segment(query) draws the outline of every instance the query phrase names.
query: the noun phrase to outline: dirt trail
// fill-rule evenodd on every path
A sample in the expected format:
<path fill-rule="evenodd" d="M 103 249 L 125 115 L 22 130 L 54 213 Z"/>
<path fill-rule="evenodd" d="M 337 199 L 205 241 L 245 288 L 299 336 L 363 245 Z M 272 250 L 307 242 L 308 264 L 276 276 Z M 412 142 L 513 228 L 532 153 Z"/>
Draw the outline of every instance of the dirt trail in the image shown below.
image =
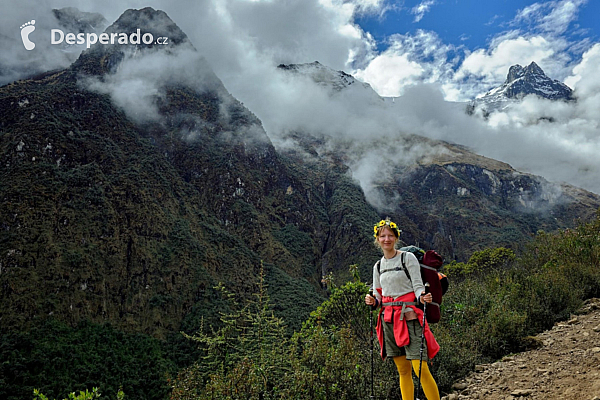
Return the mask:
<path fill-rule="evenodd" d="M 496 363 L 476 366 L 476 371 L 462 381 L 454 385 L 454 392 L 442 400 L 476 399 L 497 400 L 552 400 L 556 399 L 567 400 L 600 400 L 600 299 L 592 299 L 587 301 L 582 309 L 568 321 L 558 323 L 551 329 L 536 336 L 532 341 L 540 344 L 539 348 L 506 357 Z"/>

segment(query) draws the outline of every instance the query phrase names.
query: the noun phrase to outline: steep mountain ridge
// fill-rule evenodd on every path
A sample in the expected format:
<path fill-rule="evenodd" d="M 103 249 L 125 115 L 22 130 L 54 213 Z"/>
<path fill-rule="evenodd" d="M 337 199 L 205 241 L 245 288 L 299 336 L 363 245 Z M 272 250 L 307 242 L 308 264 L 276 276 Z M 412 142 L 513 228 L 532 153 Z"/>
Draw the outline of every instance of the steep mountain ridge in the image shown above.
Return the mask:
<path fill-rule="evenodd" d="M 68 69 L 0 87 L 0 147 L 3 166 L 0 193 L 3 200 L 0 261 L 1 321 L 3 327 L 24 328 L 31 319 L 52 315 L 75 325 L 79 320 L 108 321 L 127 331 L 140 331 L 160 337 L 179 330 L 183 320 L 192 329 L 197 329 L 201 316 L 216 318 L 213 286 L 221 282 L 242 297 L 251 292 L 263 260 L 276 307 L 294 330 L 323 297 L 319 287 L 322 262 L 337 270 L 376 254 L 370 246 L 369 232 L 361 232 L 362 227 L 378 216 L 344 174 L 333 171 L 321 176 L 302 166 L 291 165 L 274 150 L 258 119 L 229 94 L 215 75 L 197 58 L 193 76 L 159 82 L 141 81 L 157 89 L 143 100 L 155 110 L 156 116 L 140 115 L 112 89 L 132 79 L 118 75 L 165 53 L 169 64 L 185 63 L 195 51 L 185 36 L 164 13 L 147 8 L 139 11 L 129 10 L 107 30 L 118 29 L 129 33 L 138 28 L 156 35 L 170 35 L 172 46 L 167 49 L 152 45 L 92 46 Z M 347 249 L 344 259 L 326 255 L 334 248 Z M 336 241 L 337 231 L 343 228 L 342 243 Z M 349 196 L 353 205 L 345 206 Z"/>
<path fill-rule="evenodd" d="M 391 138 L 391 149 L 370 141 L 333 140 L 319 132 L 290 132 L 297 146 L 284 150 L 275 147 L 256 116 L 232 96 L 186 36 L 164 12 L 149 8 L 126 11 L 106 32 L 146 32 L 170 38 L 169 44 L 94 45 L 67 69 L 48 72 L 0 87 L 0 320 L 2 334 L 2 393 L 31 395 L 30 387 L 43 382 L 56 393 L 106 378 L 127 374 L 128 396 L 159 398 L 168 391 L 165 374 L 169 367 L 159 364 L 169 357 L 181 367 L 195 358 L 190 344 L 182 344 L 180 332 L 193 333 L 203 327 L 205 332 L 219 323 L 220 312 L 232 311 L 217 286 L 230 290 L 241 305 L 254 296 L 259 275 L 263 272 L 275 313 L 284 319 L 290 333 L 297 330 L 328 294 L 320 285 L 322 276 L 333 271 L 335 283 L 349 279 L 348 265 L 358 264 L 362 281 L 369 281 L 373 263 L 381 255 L 372 244 L 372 224 L 388 214 L 402 226 L 404 243 L 436 248 L 448 259 L 466 260 L 475 249 L 503 245 L 516 247 L 537 230 L 573 226 L 575 219 L 590 216 L 600 203 L 597 196 L 570 187 L 559 189 L 540 178 L 517 172 L 507 164 L 474 154 L 465 147 L 401 133 Z M 342 102 L 346 93 L 378 105 L 386 104 L 370 88 L 349 76 L 315 64 L 307 69 L 318 74 L 323 91 L 339 81 L 331 96 Z M 366 185 L 357 179 L 362 168 L 377 166 L 392 159 L 385 173 Z M 109 343 L 87 360 L 98 339 Z M 43 352 L 48 365 L 41 369 L 38 352 Z M 384 204 L 371 201 L 384 196 L 392 200 Z M 112 374 L 95 376 L 103 367 Z M 128 368 L 114 369 L 125 359 Z M 116 350 L 128 357 L 111 357 Z M 40 371 L 53 371 L 41 380 Z"/>
<path fill-rule="evenodd" d="M 496 111 L 502 111 L 517 104 L 527 95 L 535 95 L 545 99 L 563 101 L 574 101 L 573 90 L 560 81 L 549 78 L 539 66 L 534 62 L 530 62 L 532 63 L 525 67 L 517 64 L 510 67 L 506 80 L 502 85 L 489 91 L 482 96 L 474 100 L 469 106 L 468 111 L 472 113 L 478 108 L 484 109 L 484 113 L 490 113 Z"/>
<path fill-rule="evenodd" d="M 539 178 L 516 172 L 506 164 L 473 154 L 463 147 L 399 133 L 385 154 L 416 154 L 414 149 L 428 147 L 428 155 L 417 160 L 396 158 L 389 175 L 362 189 L 352 176 L 362 167 L 357 162 L 381 151 L 379 144 L 367 142 L 336 142 L 314 132 L 291 132 L 297 148 L 276 150 L 258 118 L 231 95 L 183 33 L 164 12 L 147 8 L 126 11 L 106 32 L 146 32 L 170 38 L 170 44 L 93 45 L 71 67 L 0 87 L 0 161 L 4 164 L 0 184 L 2 227 L 0 241 L 0 321 L 4 327 L 25 328 L 31 319 L 52 315 L 73 324 L 85 319 L 108 321 L 127 331 L 138 331 L 162 337 L 185 326 L 196 330 L 202 317 L 217 319 L 214 286 L 220 281 L 242 297 L 252 292 L 262 261 L 277 311 L 295 329 L 324 296 L 319 285 L 321 276 L 333 271 L 344 280 L 349 264 L 358 264 L 362 277 L 369 277 L 373 259 L 378 258 L 369 226 L 387 214 L 402 225 L 404 242 L 438 249 L 448 259 L 466 260 L 473 251 L 488 246 L 517 246 L 537 230 L 573 226 L 575 218 L 591 215 L 600 203 L 597 196 L 575 190 L 560 190 Z M 348 89 L 373 90 L 350 77 L 314 63 L 307 68 L 287 66 L 286 70 L 317 72 L 324 89 L 339 79 L 336 94 L 341 100 Z M 374 206 L 366 200 L 384 195 L 393 202 Z"/>
<path fill-rule="evenodd" d="M 465 146 L 403 133 L 400 126 L 394 136 L 367 131 L 352 141 L 319 132 L 291 132 L 286 137 L 297 144 L 296 149 L 281 149 L 285 154 L 302 153 L 309 156 L 296 155 L 303 162 L 318 158 L 318 162 L 335 166 L 344 165 L 356 177 L 364 181 L 360 183 L 368 198 L 381 215 L 389 215 L 403 226 L 402 240 L 409 244 L 418 244 L 424 247 L 437 249 L 448 259 L 466 260 L 474 250 L 498 246 L 514 247 L 527 241 L 530 235 L 541 229 L 550 231 L 571 226 L 575 219 L 591 217 L 600 205 L 600 196 L 569 185 L 552 183 L 541 177 L 517 171 L 508 164 L 475 154 Z M 349 98 L 349 104 L 356 101 L 356 92 L 350 92 L 352 86 L 360 90 L 360 98 L 366 106 L 371 94 L 377 95 L 370 86 L 350 84 L 346 74 L 319 64 L 311 63 L 280 66 L 284 71 L 292 71 L 293 76 L 312 79 L 320 88 L 326 88 L 340 103 Z M 533 63 L 525 69 L 513 68 L 510 77 L 512 83 L 544 73 Z M 371 171 L 367 183 L 361 171 L 365 169 L 375 170 L 366 160 L 378 160 L 386 169 L 376 173 Z M 370 104 L 374 111 L 393 106 L 388 103 Z"/>

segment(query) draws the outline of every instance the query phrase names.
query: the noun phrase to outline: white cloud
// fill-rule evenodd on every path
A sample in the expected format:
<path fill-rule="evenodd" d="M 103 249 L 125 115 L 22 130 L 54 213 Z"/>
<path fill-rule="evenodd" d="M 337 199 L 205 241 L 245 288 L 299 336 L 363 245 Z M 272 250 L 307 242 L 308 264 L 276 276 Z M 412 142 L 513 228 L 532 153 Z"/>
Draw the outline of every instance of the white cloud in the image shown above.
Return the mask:
<path fill-rule="evenodd" d="M 500 82 L 504 80 L 510 67 L 515 64 L 526 65 L 534 61 L 544 68 L 545 62 L 555 55 L 556 51 L 548 40 L 541 36 L 536 36 L 528 38 L 520 36 L 513 38 L 514 34 L 511 34 L 501 40 L 497 40 L 491 48 L 487 49 L 480 49 L 467 54 L 456 74 L 456 79 L 461 80 L 473 75 L 478 77 L 488 84 Z"/>
<path fill-rule="evenodd" d="M 164 10 L 190 38 L 229 91 L 261 119 L 269 135 L 277 142 L 287 130 L 302 129 L 353 142 L 381 136 L 394 137 L 410 133 L 466 144 L 485 156 L 505 161 L 522 170 L 542 175 L 551 180 L 563 180 L 600 192 L 600 176 L 597 111 L 600 107 L 600 77 L 596 70 L 600 62 L 600 46 L 587 41 L 571 42 L 563 34 L 565 27 L 571 27 L 584 1 L 557 1 L 537 3 L 520 11 L 511 30 L 494 37 L 486 48 L 464 53 L 464 58 L 458 60 L 455 55 L 464 50 L 444 43 L 434 32 L 422 31 L 389 37 L 386 51 L 376 54 L 373 38 L 354 23 L 355 16 L 365 12 L 381 16 L 390 4 L 382 0 L 289 0 L 285 1 L 213 0 L 189 0 L 174 2 L 165 0 L 105 1 L 56 0 L 42 3 L 49 7 L 76 6 L 85 11 L 101 12 L 111 23 L 127 8 L 153 7 Z M 565 79 L 574 87 L 579 101 L 575 104 L 550 103 L 529 97 L 519 109 L 492 117 L 490 124 L 467 116 L 459 109 L 443 100 L 465 100 L 503 82 L 510 66 L 517 63 L 524 65 L 537 62 L 554 79 Z M 151 82 L 166 74 L 187 76 L 188 72 L 157 59 L 155 64 L 129 66 L 97 88 L 111 94 L 119 105 L 142 117 L 152 106 L 151 99 L 161 95 L 161 87 Z M 331 95 L 321 87 L 304 80 L 293 80 L 275 68 L 278 63 L 300 63 L 316 61 L 338 70 L 344 69 L 367 81 L 383 95 L 402 95 L 393 106 L 377 107 L 369 103 L 371 97 L 356 90 L 344 98 Z M 18 62 L 18 33 L 10 23 L 14 18 L 20 25 L 31 18 L 34 0 L 26 0 L 27 6 L 10 8 L 1 18 L 0 30 L 4 38 L 16 32 L 15 49 L 3 47 L 0 56 Z M 369 168 L 372 152 L 364 151 L 351 162 L 356 175 L 367 188 L 372 179 Z M 583 56 L 580 63 L 574 68 L 567 52 L 576 46 Z M 151 83 L 140 84 L 133 70 L 142 69 Z M 147 109 L 135 110 L 136 100 L 130 93 L 140 94 L 138 105 L 148 105 Z M 518 29 L 519 24 L 531 24 L 529 32 Z M 552 113 L 555 122 L 538 119 Z M 146 68 L 153 65 L 157 74 Z M 413 157 L 418 153 L 400 154 Z"/>
<path fill-rule="evenodd" d="M 568 28 L 571 23 L 576 20 L 580 7 L 586 4 L 588 0 L 562 0 L 560 1 L 549 1 L 541 3 L 535 3 L 518 11 L 516 16 L 513 21 L 513 24 L 525 22 L 533 24 L 534 28 L 540 31 L 544 31 L 554 34 L 563 34 Z"/>
<path fill-rule="evenodd" d="M 415 22 L 419 22 L 424 17 L 425 13 L 429 12 L 432 6 L 435 5 L 436 1 L 434 0 L 424 0 L 419 4 L 411 9 L 411 13 L 415 15 L 414 23 Z"/>
<path fill-rule="evenodd" d="M 453 64 L 447 60 L 447 54 L 453 49 L 450 45 L 445 45 L 435 33 L 430 31 L 419 30 L 413 35 L 405 35 L 397 34 L 393 35 L 388 39 L 389 47 L 383 52 L 373 57 L 365 68 L 354 70 L 352 74 L 371 84 L 380 95 L 392 97 L 401 95 L 407 87 L 419 83 L 437 82 L 441 80 L 447 80 L 453 73 L 452 69 Z"/>
<path fill-rule="evenodd" d="M 359 71 L 355 74 L 357 78 L 370 83 L 375 90 L 382 96 L 387 96 L 391 97 L 401 95 L 405 86 L 413 84 L 419 81 L 425 70 L 417 63 L 408 59 L 408 54 L 397 54 L 392 51 L 387 51 L 377 57 L 368 65 L 366 69 Z"/>

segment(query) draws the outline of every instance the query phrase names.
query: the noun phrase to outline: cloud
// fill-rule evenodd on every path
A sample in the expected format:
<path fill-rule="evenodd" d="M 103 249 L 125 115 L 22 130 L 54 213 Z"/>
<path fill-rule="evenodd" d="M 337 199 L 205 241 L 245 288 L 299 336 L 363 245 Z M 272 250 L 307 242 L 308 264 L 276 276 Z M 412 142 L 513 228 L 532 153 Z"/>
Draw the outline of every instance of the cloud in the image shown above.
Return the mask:
<path fill-rule="evenodd" d="M 110 95 L 114 104 L 123 109 L 129 118 L 139 123 L 156 122 L 161 122 L 162 118 L 159 112 L 157 102 L 166 99 L 166 87 L 184 86 L 192 89 L 199 93 L 209 91 L 224 93 L 224 89 L 208 65 L 206 61 L 196 50 L 184 44 L 174 48 L 169 53 L 155 49 L 138 52 L 129 51 L 125 48 L 126 54 L 114 73 L 105 75 L 101 78 L 82 75 L 78 78 L 79 83 L 89 90 Z"/>
<path fill-rule="evenodd" d="M 572 39 L 564 33 L 575 21 L 581 8 L 586 4 L 587 0 L 561 0 L 535 3 L 518 11 L 510 24 L 511 29 L 497 34 L 489 40 L 489 45 L 484 48 L 472 50 L 443 43 L 434 32 L 418 31 L 414 34 L 393 35 L 387 39 L 389 47 L 379 54 L 372 55 L 369 62 L 374 64 L 357 67 L 354 73 L 371 84 L 378 91 L 387 96 L 397 96 L 403 93 L 405 87 L 421 83 L 440 82 L 448 101 L 466 101 L 474 98 L 501 84 L 505 80 L 509 67 L 516 64 L 527 65 L 534 60 L 548 75 L 555 79 L 562 80 L 569 76 L 573 65 L 573 56 L 583 53 L 593 45 L 589 38 Z M 412 10 L 419 16 L 418 12 L 428 10 L 434 3 L 422 2 Z M 422 55 L 425 49 L 435 49 L 435 58 Z M 406 42 L 423 43 L 423 46 L 407 46 Z M 404 69 L 392 69 L 393 66 L 405 65 Z M 383 65 L 391 66 L 383 71 Z M 397 45 L 398 40 L 404 44 Z"/>
<path fill-rule="evenodd" d="M 533 25 L 534 29 L 539 31 L 546 32 L 557 35 L 565 33 L 571 23 L 577 19 L 578 14 L 580 7 L 586 4 L 589 0 L 564 0 L 560 1 L 549 1 L 542 3 L 535 3 L 518 11 L 512 23 L 513 25 L 525 22 Z"/>
<path fill-rule="evenodd" d="M 436 4 L 436 0 L 424 0 L 419 4 L 411 9 L 411 13 L 415 15 L 414 22 L 420 22 L 423 17 L 424 17 L 425 13 L 429 12 L 432 6 Z"/>
<path fill-rule="evenodd" d="M 473 52 L 467 52 L 465 57 L 454 77 L 455 81 L 461 82 L 471 80 L 475 91 L 479 92 L 504 81 L 510 66 L 517 64 L 527 65 L 534 61 L 548 72 L 550 64 L 554 63 L 554 58 L 559 50 L 554 44 L 542 36 L 525 37 L 519 36 L 517 32 L 509 32 L 503 37 L 496 39 L 488 49 L 480 49 Z"/>
<path fill-rule="evenodd" d="M 383 96 L 397 96 L 403 92 L 403 88 L 415 81 L 425 72 L 421 65 L 408 59 L 408 54 L 399 54 L 393 51 L 386 51 L 371 62 L 366 69 L 357 72 L 356 77 L 364 81 L 368 81 L 379 94 Z"/>
<path fill-rule="evenodd" d="M 452 70 L 453 64 L 448 59 L 448 54 L 454 50 L 453 46 L 447 45 L 442 42 L 435 32 L 421 30 L 417 30 L 415 34 L 395 34 L 388 38 L 388 48 L 383 52 L 375 56 L 365 68 L 354 70 L 353 74 L 371 85 L 380 95 L 392 97 L 401 95 L 407 87 L 419 83 L 429 83 L 449 79 L 449 76 L 455 74 Z"/>
<path fill-rule="evenodd" d="M 52 12 L 52 6 L 47 2 L 40 2 L 33 0 L 24 0 L 17 6 L 5 6 L 0 14 L 0 86 L 18 79 L 22 79 L 46 71 L 68 67 L 77 58 L 84 47 L 80 46 L 71 46 L 49 45 L 49 40 L 51 29 L 63 28 Z M 29 35 L 29 39 L 37 45 L 32 51 L 26 51 L 21 38 L 20 26 L 33 20 L 35 28 Z M 99 25 L 99 30 L 105 27 Z"/>
<path fill-rule="evenodd" d="M 404 146 L 406 135 L 417 134 L 467 145 L 480 154 L 506 162 L 523 171 L 542 175 L 553 181 L 566 181 L 600 193 L 598 155 L 598 118 L 600 79 L 595 67 L 600 61 L 600 48 L 588 39 L 573 41 L 565 34 L 564 27 L 571 27 L 584 1 L 557 1 L 538 3 L 520 10 L 511 29 L 492 38 L 486 48 L 470 51 L 444 43 L 435 32 L 421 30 L 388 37 L 386 51 L 377 52 L 373 37 L 355 24 L 355 17 L 362 13 L 383 14 L 390 3 L 377 0 L 300 0 L 276 1 L 220 0 L 180 1 L 152 0 L 108 1 L 74 0 L 37 2 L 25 0 L 24 6 L 9 7 L 1 17 L 0 34 L 11 39 L 13 47 L 2 44 L 0 58 L 18 66 L 23 61 L 18 25 L 32 19 L 31 10 L 74 5 L 84 11 L 100 12 L 112 23 L 125 9 L 149 6 L 165 11 L 187 35 L 230 93 L 261 119 L 268 134 L 277 146 L 288 144 L 287 134 L 293 131 L 324 135 L 347 147 L 353 173 L 368 194 L 376 186 L 378 178 L 372 162 L 380 150 L 385 160 L 408 163 L 416 157 L 438 151 L 425 144 L 419 147 Z M 131 59 L 112 77 L 102 84 L 95 82 L 95 90 L 107 93 L 134 118 L 151 121 L 155 116 L 154 101 L 164 95 L 160 80 L 167 77 L 202 86 L 202 76 L 195 73 L 198 60 L 193 54 L 179 54 L 176 60 L 153 55 L 143 61 Z M 579 101 L 575 104 L 551 103 L 528 97 L 521 107 L 492 117 L 489 122 L 466 116 L 460 107 L 445 100 L 466 100 L 504 82 L 509 66 L 518 63 L 524 65 L 534 60 L 554 79 L 565 79 L 574 86 Z M 373 93 L 356 85 L 336 95 L 307 79 L 294 79 L 276 68 L 277 64 L 312 62 L 316 60 L 336 70 L 345 70 L 366 81 L 382 95 L 399 96 L 394 103 L 373 102 Z M 41 58 L 40 65 L 47 67 L 68 65 L 70 59 L 58 54 Z M 382 150 L 391 142 L 399 157 Z M 35 16 L 42 26 L 50 26 L 55 22 Z M 573 64 L 573 48 L 583 57 Z M 550 114 L 554 122 L 544 118 Z M 530 24 L 527 32 L 521 27 Z"/>

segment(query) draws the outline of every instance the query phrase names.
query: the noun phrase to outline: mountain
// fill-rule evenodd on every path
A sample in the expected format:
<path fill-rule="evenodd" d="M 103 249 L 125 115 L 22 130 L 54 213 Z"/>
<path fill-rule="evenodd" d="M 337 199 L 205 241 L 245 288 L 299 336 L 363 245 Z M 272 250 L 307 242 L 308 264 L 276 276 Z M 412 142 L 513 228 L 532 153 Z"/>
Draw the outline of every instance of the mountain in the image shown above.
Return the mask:
<path fill-rule="evenodd" d="M 185 328 L 196 330 L 202 317 L 215 322 L 220 302 L 214 288 L 219 282 L 242 298 L 252 292 L 263 261 L 276 312 L 285 317 L 291 328 L 296 329 L 325 296 L 320 286 L 322 270 L 346 271 L 349 264 L 360 263 L 364 274 L 377 253 L 365 228 L 379 218 L 375 210 L 368 204 L 359 188 L 340 169 L 318 170 L 291 162 L 276 151 L 258 119 L 228 92 L 182 31 L 162 12 L 147 8 L 127 11 L 105 31 L 131 34 L 138 30 L 170 38 L 170 48 L 143 44 L 91 46 L 71 67 L 15 82 L 0 88 L 0 155 L 3 167 L 0 180 L 1 216 L 0 289 L 0 322 L 3 328 L 23 329 L 34 321 L 51 315 L 74 325 L 79 321 L 110 322 L 127 332 L 143 332 L 161 338 Z M 172 66 L 182 69 L 164 79 L 166 69 Z"/>
<path fill-rule="evenodd" d="M 389 135 L 365 131 L 352 142 L 319 132 L 291 132 L 286 139 L 297 143 L 296 148 L 281 151 L 300 162 L 345 166 L 355 178 L 365 180 L 362 170 L 371 169 L 369 181 L 360 183 L 367 197 L 381 215 L 388 215 L 403 228 L 402 240 L 406 243 L 438 249 L 448 260 L 466 260 L 473 251 L 497 246 L 517 247 L 528 241 L 530 236 L 538 230 L 552 230 L 569 227 L 578 218 L 589 219 L 600 206 L 600 196 L 566 184 L 551 183 L 542 177 L 517 171 L 509 165 L 474 153 L 464 146 L 403 133 L 399 126 L 397 133 Z M 354 102 L 357 92 L 348 91 L 352 86 L 343 84 L 348 78 L 341 72 L 318 65 L 319 74 L 314 74 L 314 64 L 287 65 L 284 69 L 313 80 L 321 87 L 328 87 L 331 94 L 341 102 L 348 96 L 348 104 Z M 519 69 L 513 69 L 512 81 L 539 78 L 539 71 L 534 64 L 523 71 L 518 79 Z M 372 87 L 355 85 L 363 95 L 361 99 L 369 98 Z M 377 172 L 376 167 L 367 160 L 385 165 L 385 173 Z M 379 107 L 396 107 L 387 101 L 370 109 L 376 111 Z"/>
<path fill-rule="evenodd" d="M 318 132 L 290 132 L 297 147 L 277 150 L 263 129 L 261 121 L 230 94 L 186 36 L 164 12 L 149 8 L 127 11 L 105 31 L 132 34 L 139 29 L 156 37 L 169 37 L 168 47 L 154 44 L 96 45 L 83 52 L 69 68 L 18 81 L 0 88 L 0 136 L 2 219 L 0 262 L 0 321 L 4 327 L 26 328 L 31 321 L 50 315 L 75 325 L 80 320 L 109 321 L 125 331 L 142 332 L 162 338 L 185 327 L 196 329 L 202 317 L 217 320 L 214 286 L 221 282 L 242 298 L 251 293 L 263 263 L 276 310 L 295 330 L 323 297 L 320 278 L 331 271 L 344 280 L 349 265 L 358 263 L 362 277 L 369 277 L 372 261 L 378 254 L 372 243 L 371 225 L 386 214 L 401 223 L 405 242 L 439 249 L 447 259 L 467 260 L 473 251 L 489 246 L 517 246 L 539 229 L 551 230 L 574 225 L 574 219 L 591 215 L 600 204 L 598 197 L 575 188 L 555 186 L 538 177 L 520 173 L 507 165 L 477 155 L 460 146 L 399 133 L 388 150 L 376 141 L 337 141 Z M 382 105 L 370 87 L 344 73 L 316 64 L 280 66 L 280 70 L 311 79 L 342 102 L 346 94 Z M 369 187 L 355 177 L 365 161 L 376 154 L 409 154 L 408 158 L 394 156 L 389 175 L 376 178 Z M 394 201 L 390 204 L 379 202 L 383 195 Z"/>
<path fill-rule="evenodd" d="M 362 280 L 369 281 L 373 262 L 381 255 L 373 245 L 372 225 L 387 214 L 401 225 L 404 242 L 437 249 L 449 260 L 465 260 L 476 250 L 490 246 L 519 246 L 538 230 L 574 226 L 576 218 L 588 218 L 600 204 L 597 195 L 518 172 L 502 162 L 482 157 L 461 146 L 398 132 L 381 143 L 365 130 L 362 140 L 340 140 L 319 132 L 289 132 L 289 139 L 297 145 L 280 150 L 274 146 L 258 118 L 231 95 L 182 30 L 162 11 L 146 8 L 126 11 L 104 32 L 131 35 L 139 31 L 170 39 L 168 44 L 92 45 L 67 68 L 49 71 L 0 87 L 0 328 L 0 398 L 16 387 L 25 399 L 45 379 L 44 387 L 55 390 L 68 376 L 72 385 L 99 382 L 98 374 L 114 373 L 113 385 L 151 365 L 157 379 L 132 377 L 123 387 L 132 398 L 163 398 L 148 393 L 149 382 L 161 386 L 168 368 L 144 356 L 162 345 L 173 363 L 193 359 L 192 349 L 179 344 L 180 331 L 192 333 L 219 323 L 220 312 L 232 311 L 218 287 L 225 287 L 240 304 L 252 299 L 263 273 L 275 312 L 294 332 L 327 295 L 320 278 L 332 271 L 337 283 L 351 278 L 347 267 L 357 263 Z M 279 70 L 329 91 L 331 98 L 343 105 L 346 97 L 385 107 L 370 87 L 341 72 L 315 64 L 281 66 Z M 118 354 L 95 352 L 108 338 L 122 345 Z M 365 181 L 360 173 L 384 165 L 386 173 Z M 122 353 L 133 359 L 128 371 L 118 369 Z M 93 347 L 81 348 L 93 331 Z M 72 362 L 73 349 L 81 350 Z"/>
<path fill-rule="evenodd" d="M 574 101 L 572 89 L 563 83 L 559 81 L 549 78 L 539 66 L 533 62 L 526 67 L 515 65 L 511 66 L 504 84 L 489 91 L 481 97 L 474 100 L 469 106 L 469 112 L 473 113 L 476 108 L 482 108 L 485 113 L 504 110 L 512 105 L 517 104 L 527 95 L 534 95 L 551 100 Z"/>
<path fill-rule="evenodd" d="M 343 71 L 337 71 L 321 64 L 317 61 L 312 63 L 298 64 L 279 64 L 278 69 L 296 74 L 300 76 L 305 76 L 310 78 L 315 82 L 323 87 L 330 89 L 336 92 L 349 88 L 353 85 L 358 86 L 360 90 L 369 91 L 378 96 L 369 84 L 360 81 L 356 79 L 351 75 Z"/>

